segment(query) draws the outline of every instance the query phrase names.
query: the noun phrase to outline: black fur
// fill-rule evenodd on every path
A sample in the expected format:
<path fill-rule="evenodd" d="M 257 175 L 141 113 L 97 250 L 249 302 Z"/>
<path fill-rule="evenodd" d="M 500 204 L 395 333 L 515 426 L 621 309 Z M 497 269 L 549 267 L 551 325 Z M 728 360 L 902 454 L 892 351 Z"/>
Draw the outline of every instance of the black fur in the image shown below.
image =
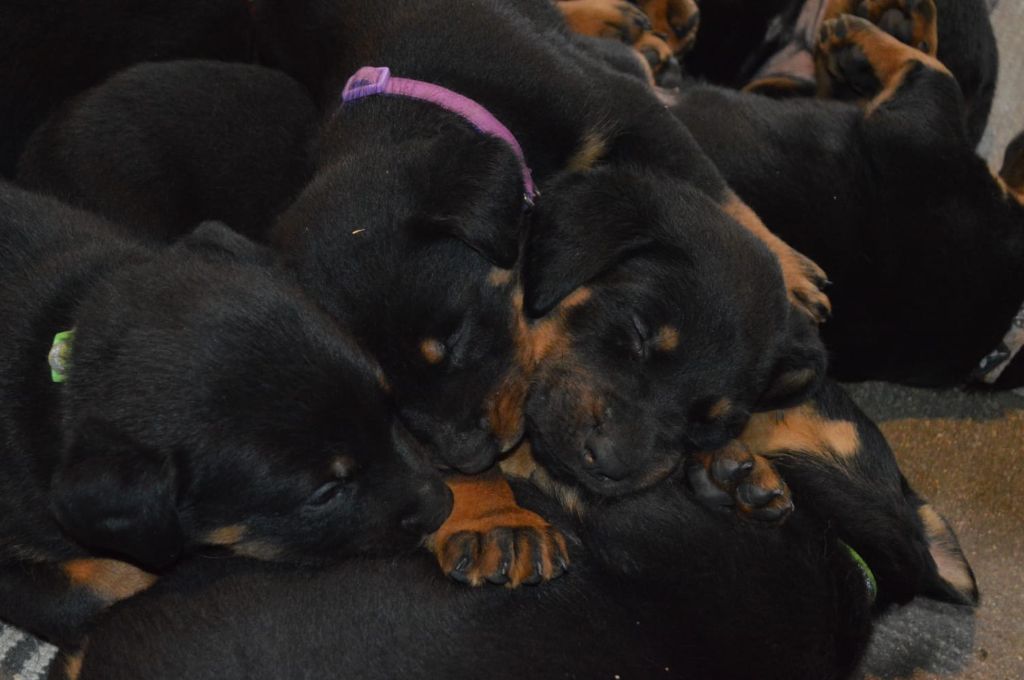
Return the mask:
<path fill-rule="evenodd" d="M 480 135 L 462 119 L 434 105 L 404 98 L 374 97 L 336 108 L 342 86 L 360 66 L 387 65 L 396 77 L 417 78 L 448 87 L 483 104 L 518 137 L 542 194 L 529 220 L 522 258 L 523 309 L 531 318 L 545 315 L 573 289 L 597 283 L 604 311 L 593 316 L 603 328 L 585 349 L 616 369 L 602 378 L 619 399 L 638 403 L 648 398 L 683 410 L 696 401 L 727 396 L 749 411 L 770 391 L 777 359 L 807 338 L 787 304 L 777 266 L 767 250 L 722 211 L 729 189 L 685 131 L 641 84 L 600 66 L 572 44 L 559 12 L 546 0 L 474 0 L 455 7 L 445 2 L 257 2 L 257 29 L 263 54 L 313 90 L 327 117 L 319 175 L 280 223 L 277 238 L 320 303 L 355 329 L 382 361 L 410 429 L 435 446 L 439 459 L 464 470 L 477 470 L 492 462 L 509 441 L 490 432 L 485 406 L 514 369 L 512 288 L 485 283 L 492 266 L 510 267 L 523 229 L 523 183 L 512 151 L 501 141 Z M 620 361 L 619 338 L 633 329 L 632 317 L 653 300 L 672 300 L 652 323 L 671 323 L 680 329 L 682 350 L 671 359 L 688 380 L 651 386 L 638 365 Z M 657 452 L 639 452 L 637 460 L 655 458 L 689 443 L 685 431 L 660 432 L 661 413 L 640 411 L 647 428 L 657 433 Z M 809 379 L 784 395 L 794 398 L 812 388 L 823 359 L 812 334 L 807 340 Z M 425 337 L 447 344 L 446 362 L 428 366 L 416 350 Z M 600 148 L 590 167 L 568 167 L 591 136 Z M 702 439 L 724 443 L 735 427 L 706 426 Z M 612 427 L 616 447 L 633 450 L 625 428 Z M 656 278 L 639 271 L 652 258 L 661 264 Z M 682 317 L 683 308 L 700 310 L 701 324 Z M 679 192 L 692 192 L 694 199 L 683 206 Z M 560 455 L 578 457 L 582 452 L 576 445 Z"/>
<path fill-rule="evenodd" d="M 442 522 L 450 507 L 450 494 L 397 421 L 380 379 L 380 368 L 352 339 L 302 296 L 290 276 L 274 266 L 271 253 L 216 223 L 206 223 L 174 247 L 159 251 L 131 243 L 104 220 L 4 184 L 0 189 L 0 309 L 6 328 L 0 339 L 0 433 L 4 459 L 0 479 L 0 617 L 65 646 L 74 643 L 89 615 L 103 604 L 86 588 L 77 588 L 60 569 L 70 560 L 108 556 L 157 571 L 208 542 L 245 554 L 299 562 L 319 562 L 352 554 L 410 549 Z M 55 332 L 76 329 L 67 382 L 52 383 L 46 358 Z"/>
<path fill-rule="evenodd" d="M 860 110 L 842 103 L 801 100 L 778 101 L 705 87 L 688 90 L 675 110 L 741 196 L 761 215 L 772 230 L 823 266 L 836 285 L 830 290 L 835 315 L 822 331 L 831 354 L 830 370 L 840 379 L 881 379 L 933 386 L 962 384 L 984 356 L 997 347 L 1024 298 L 1024 206 L 1001 188 L 982 159 L 976 156 L 962 124 L 962 98 L 950 77 L 921 68 L 911 74 L 893 99 L 866 119 Z M 1024 361 L 1016 359 L 998 383 L 1002 388 L 1024 384 Z"/>
<path fill-rule="evenodd" d="M 255 66 L 196 60 L 142 64 L 128 69 L 61 106 L 32 136 L 18 164 L 18 181 L 24 186 L 51 194 L 157 239 L 169 239 L 205 220 L 222 220 L 250 238 L 264 239 L 277 216 L 288 206 L 313 174 L 319 119 L 317 111 L 302 87 L 282 73 Z"/>
<path fill-rule="evenodd" d="M 190 58 L 201 58 L 246 61 L 251 58 L 250 18 L 247 0 L 100 0 L 84 3 L 73 0 L 7 0 L 0 5 L 0 127 L 0 176 L 13 177 L 17 159 L 33 130 L 62 102 L 124 68 L 138 62 Z"/>
<path fill-rule="evenodd" d="M 188 564 L 154 590 L 116 608 L 90 639 L 80 680 L 135 678 L 257 679 L 283 677 L 434 678 L 438 677 L 549 678 L 636 677 L 815 680 L 849 677 L 866 647 L 871 613 L 924 592 L 963 602 L 968 598 L 945 591 L 929 549 L 930 540 L 915 512 L 919 500 L 906 488 L 884 439 L 836 385 L 825 385 L 813 403 L 823 416 L 853 422 L 863 445 L 847 465 L 797 452 L 784 464 L 793 482 L 799 510 L 780 529 L 756 527 L 694 505 L 685 487 L 676 479 L 639 494 L 591 506 L 579 521 L 562 513 L 528 485 L 517 486 L 519 501 L 555 520 L 574 539 L 572 571 L 542 588 L 468 590 L 444 580 L 426 557 L 389 561 L 349 561 L 334 571 L 311 574 L 258 565 Z M 873 568 L 878 581 L 878 601 L 871 607 L 864 576 L 837 538 L 854 545 Z"/>

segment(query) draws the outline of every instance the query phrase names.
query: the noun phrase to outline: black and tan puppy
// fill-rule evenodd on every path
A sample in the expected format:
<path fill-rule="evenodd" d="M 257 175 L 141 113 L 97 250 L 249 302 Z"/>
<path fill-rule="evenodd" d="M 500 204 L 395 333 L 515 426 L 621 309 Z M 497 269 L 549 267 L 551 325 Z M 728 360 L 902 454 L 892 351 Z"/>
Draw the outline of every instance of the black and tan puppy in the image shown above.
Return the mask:
<path fill-rule="evenodd" d="M 13 176 L 17 159 L 29 136 L 56 106 L 129 65 L 145 61 L 197 58 L 249 61 L 252 53 L 248 0 L 100 0 L 84 3 L 73 0 L 9 0 L 0 4 L 0 130 L 0 176 Z"/>
<path fill-rule="evenodd" d="M 421 461 L 414 441 L 396 419 L 377 364 L 336 324 L 303 297 L 291 277 L 276 269 L 268 252 L 215 223 L 206 224 L 175 246 L 157 252 L 119 236 L 110 224 L 48 198 L 0 185 L 0 312 L 6 327 L 0 339 L 0 440 L 4 441 L 0 490 L 0 618 L 63 646 L 73 646 L 96 611 L 151 585 L 156 573 L 204 544 L 263 559 L 315 564 L 348 555 L 410 550 L 441 523 L 450 510 L 450 496 L 440 478 Z"/>
<path fill-rule="evenodd" d="M 899 0 L 703 0 L 701 7 L 701 28 L 693 50 L 686 56 L 685 67 L 687 72 L 704 80 L 736 88 L 745 87 L 776 95 L 810 94 L 814 92 L 813 56 L 821 23 L 844 13 L 858 14 L 880 24 L 884 30 L 913 47 L 921 47 L 916 7 L 924 4 Z M 956 78 L 965 100 L 963 111 L 968 138 L 973 146 L 979 142 L 985 129 L 994 94 L 998 72 L 998 52 L 989 16 L 989 2 L 985 0 L 934 0 L 937 11 L 938 57 Z"/>
<path fill-rule="evenodd" d="M 789 680 L 849 677 L 866 647 L 872 613 L 920 594 L 969 605 L 978 598 L 973 576 L 947 524 L 909 488 L 881 434 L 838 387 L 828 383 L 805 407 L 756 417 L 741 440 L 753 450 L 777 460 L 791 478 L 799 509 L 780 529 L 763 529 L 695 505 L 683 480 L 673 479 L 646 492 L 595 504 L 575 502 L 562 514 L 527 484 L 515 488 L 524 505 L 553 518 L 573 541 L 573 572 L 543 589 L 463 590 L 439 578 L 425 557 L 391 562 L 349 561 L 337 571 L 318 574 L 287 573 L 265 566 L 233 567 L 205 562 L 189 564 L 152 591 L 115 609 L 91 638 L 84 655 L 65 660 L 82 680 L 135 678 L 257 679 L 287 676 L 382 678 L 491 677 L 500 679 L 590 677 Z"/>
<path fill-rule="evenodd" d="M 542 377 L 553 414 L 568 405 L 564 418 L 535 419 L 535 446 L 574 471 L 587 464 L 586 481 L 610 493 L 637 489 L 669 474 L 690 447 L 721 445 L 739 431 L 748 412 L 797 400 L 813 387 L 824 365 L 813 322 L 827 314 L 820 269 L 770 235 L 753 213 L 732 193 L 686 132 L 641 84 L 595 66 L 591 56 L 575 50 L 560 12 L 547 0 L 507 3 L 477 0 L 454 6 L 440 2 L 257 2 L 261 53 L 312 89 L 328 117 L 318 175 L 278 225 L 277 239 L 321 304 L 355 329 L 381 360 L 412 431 L 434 444 L 439 458 L 466 472 L 488 467 L 522 432 L 523 368 L 567 343 L 519 342 L 522 330 L 509 269 L 516 260 L 524 225 L 529 229 L 520 263 L 524 313 L 530 320 L 546 316 L 562 302 L 579 311 L 577 365 L 564 367 L 577 377 L 562 383 L 554 367 Z M 486 108 L 517 138 L 541 195 L 523 223 L 529 180 L 510 143 L 480 131 L 452 109 L 410 97 L 370 96 L 338 105 L 349 76 L 367 65 L 388 67 L 392 78 L 417 79 L 455 92 Z M 596 377 L 583 396 L 577 378 Z M 731 408 L 708 413 L 723 398 Z"/>
<path fill-rule="evenodd" d="M 283 73 L 251 65 L 194 60 L 140 64 L 121 72 L 58 108 L 30 139 L 19 161 L 17 180 L 23 185 L 52 195 L 131 228 L 134 234 L 168 240 L 206 220 L 220 220 L 250 238 L 265 239 L 271 225 L 312 176 L 320 117 L 304 88 Z"/>
<path fill-rule="evenodd" d="M 1020 312 L 1024 296 L 1024 143 L 1019 138 L 1008 147 L 1002 170 L 996 176 L 974 152 L 963 122 L 963 99 L 950 72 L 938 60 L 895 39 L 861 17 L 846 15 L 825 24 L 817 57 L 836 87 L 859 96 L 860 104 L 804 100 L 779 101 L 704 87 L 687 90 L 675 110 L 731 183 L 776 232 L 826 266 L 836 284 L 830 293 L 835 303 L 835 316 L 824 330 L 834 375 L 846 379 L 883 379 L 922 385 L 957 385 L 973 378 L 1004 388 L 1024 385 Z M 917 15 L 934 29 L 934 5 L 924 0 L 930 11 Z"/>

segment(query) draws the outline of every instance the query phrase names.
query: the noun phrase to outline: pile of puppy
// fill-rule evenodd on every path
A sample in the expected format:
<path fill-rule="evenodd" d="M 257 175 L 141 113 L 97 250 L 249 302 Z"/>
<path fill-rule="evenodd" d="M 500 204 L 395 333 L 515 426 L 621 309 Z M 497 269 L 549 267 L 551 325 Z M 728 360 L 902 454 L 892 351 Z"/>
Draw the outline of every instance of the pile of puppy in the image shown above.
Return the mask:
<path fill-rule="evenodd" d="M 0 617 L 61 647 L 53 678 L 476 678 L 844 678 L 856 671 L 878 611 L 918 595 L 976 604 L 975 579 L 950 527 L 905 481 L 880 431 L 826 375 L 930 385 L 982 384 L 1004 389 L 1024 384 L 1024 137 L 1011 144 L 999 175 L 973 153 L 992 100 L 996 52 L 983 0 L 703 0 L 530 0 L 179 0 L 64 1 L 1 7 L 0 310 Z"/>

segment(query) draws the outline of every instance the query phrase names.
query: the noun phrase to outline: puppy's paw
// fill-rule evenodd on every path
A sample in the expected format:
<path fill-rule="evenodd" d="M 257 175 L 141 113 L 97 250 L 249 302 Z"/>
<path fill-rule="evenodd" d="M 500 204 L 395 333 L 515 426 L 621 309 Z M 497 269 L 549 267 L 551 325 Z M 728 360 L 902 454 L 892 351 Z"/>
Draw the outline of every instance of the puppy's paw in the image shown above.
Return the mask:
<path fill-rule="evenodd" d="M 520 507 L 512 506 L 478 518 L 446 524 L 432 539 L 432 548 L 444 572 L 457 581 L 478 587 L 486 582 L 514 587 L 524 584 L 531 585 L 556 578 L 568 570 L 569 560 L 565 537 L 538 515 Z"/>
<path fill-rule="evenodd" d="M 653 32 L 662 35 L 674 54 L 681 55 L 688 51 L 694 44 L 698 33 L 700 14 L 696 0 L 640 0 L 638 4 L 650 20 Z"/>
<path fill-rule="evenodd" d="M 933 57 L 937 55 L 937 11 L 934 0 L 862 0 L 856 8 L 856 15 L 866 19 L 905 44 Z"/>
<path fill-rule="evenodd" d="M 824 291 L 829 282 L 823 269 L 810 259 L 789 246 L 777 253 L 790 302 L 807 314 L 818 323 L 823 323 L 831 317 L 831 303 Z"/>
<path fill-rule="evenodd" d="M 639 7 L 625 0 L 562 0 L 557 3 L 571 30 L 577 33 L 594 37 L 618 39 L 628 44 L 632 44 L 639 40 L 643 33 L 651 30 L 651 24 L 647 16 Z"/>
<path fill-rule="evenodd" d="M 641 54 L 655 76 L 659 74 L 670 64 L 674 57 L 673 50 L 663 35 L 649 31 L 642 34 L 633 46 Z"/>
<path fill-rule="evenodd" d="M 750 453 L 746 447 L 735 442 L 716 452 L 694 454 L 687 465 L 687 477 L 699 501 L 713 509 L 735 511 L 742 517 L 759 522 L 780 523 L 793 511 L 793 505 L 788 487 L 768 460 L 762 456 Z"/>

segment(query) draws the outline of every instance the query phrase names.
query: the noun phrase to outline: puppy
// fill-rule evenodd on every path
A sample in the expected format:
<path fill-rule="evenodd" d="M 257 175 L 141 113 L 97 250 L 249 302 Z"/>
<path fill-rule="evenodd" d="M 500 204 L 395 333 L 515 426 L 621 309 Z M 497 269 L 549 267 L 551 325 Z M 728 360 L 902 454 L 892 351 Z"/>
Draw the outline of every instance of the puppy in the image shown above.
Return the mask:
<path fill-rule="evenodd" d="M 0 480 L 0 618 L 64 647 L 74 646 L 96 612 L 151 585 L 157 573 L 185 554 L 211 544 L 256 558 L 315 564 L 348 555 L 408 550 L 441 524 L 452 504 L 441 478 L 420 460 L 415 443 L 396 419 L 376 362 L 302 295 L 267 252 L 215 223 L 208 223 L 174 246 L 160 252 L 131 242 L 103 220 L 4 184 L 0 189 L 0 312 L 7 326 L 0 340 L 0 429 L 5 457 Z"/>
<path fill-rule="evenodd" d="M 1019 137 L 1007 148 L 1002 170 L 995 175 L 975 153 L 964 125 L 963 99 L 951 72 L 936 58 L 907 46 L 860 17 L 845 15 L 825 23 L 818 47 L 818 61 L 838 88 L 858 95 L 859 104 L 805 100 L 777 101 L 705 87 L 690 88 L 674 109 L 729 181 L 778 234 L 825 265 L 836 285 L 830 292 L 836 304 L 834 317 L 824 330 L 832 373 L 842 379 L 880 379 L 930 386 L 949 386 L 972 382 L 1006 388 L 1024 385 L 1024 363 L 1018 331 L 1024 290 L 1024 138 Z M 936 35 L 933 7 L 917 15 L 929 33 Z"/>
<path fill-rule="evenodd" d="M 821 23 L 845 13 L 856 13 L 882 25 L 883 29 L 913 47 L 920 47 L 922 40 L 914 35 L 924 23 L 918 17 L 921 10 L 932 7 L 932 3 L 900 0 L 705 0 L 702 5 L 701 37 L 686 58 L 685 69 L 690 75 L 719 84 L 779 96 L 813 94 L 815 87 L 813 56 Z M 995 90 L 998 71 L 998 54 L 986 0 L 934 0 L 938 12 L 937 29 L 938 57 L 956 78 L 965 99 L 964 116 L 971 145 L 976 146 L 984 133 Z"/>
<path fill-rule="evenodd" d="M 753 213 L 737 200 L 685 131 L 644 87 L 596 64 L 573 46 L 561 14 L 546 0 L 505 3 L 476 0 L 458 8 L 442 2 L 305 2 L 257 2 L 257 33 L 264 58 L 290 72 L 314 92 L 326 117 L 319 174 L 278 224 L 275 241 L 285 250 L 304 284 L 329 312 L 342 318 L 381 359 L 409 429 L 432 444 L 439 459 L 465 473 L 483 470 L 514 444 L 523 430 L 524 379 L 542 356 L 567 345 L 531 327 L 562 304 L 579 308 L 580 350 L 576 378 L 596 377 L 587 400 L 571 405 L 565 419 L 534 418 L 534 446 L 576 467 L 598 448 L 604 461 L 587 479 L 609 492 L 635 490 L 668 475 L 691 446 L 715 448 L 736 435 L 749 411 L 796 402 L 815 385 L 825 361 L 813 325 L 829 311 L 820 269 L 770 235 Z M 414 79 L 447 89 L 484 107 L 509 134 L 485 135 L 451 109 L 415 98 L 368 95 L 390 78 Z M 556 387 L 559 371 L 551 367 L 545 387 L 553 414 L 580 392 L 578 382 Z M 728 398 L 732 419 L 707 418 L 708 407 Z M 517 260 L 522 239 L 520 305 L 509 270 Z M 365 65 L 389 67 L 389 75 L 377 69 L 349 78 Z M 348 81 L 348 101 L 339 107 L 339 96 Z M 513 64 L 505 57 L 510 50 L 522 56 Z"/>
<path fill-rule="evenodd" d="M 283 73 L 255 66 L 198 60 L 140 64 L 123 71 L 58 108 L 30 139 L 18 165 L 18 181 L 24 186 L 51 194 L 124 225 L 131 225 L 134 233 L 168 241 L 206 219 L 224 221 L 249 238 L 264 239 L 275 219 L 291 202 L 313 174 L 319 119 L 317 110 L 302 87 Z"/>
<path fill-rule="evenodd" d="M 13 177 L 17 159 L 30 135 L 55 107 L 121 69 L 143 61 L 195 58 L 247 61 L 252 57 L 248 0 L 187 0 L 175 3 L 156 0 L 99 0 L 85 4 L 72 0 L 50 0 L 46 2 L 4 2 L 0 8 L 0 129 L 5 130 L 0 143 L 0 176 Z"/>
<path fill-rule="evenodd" d="M 909 489 L 880 433 L 837 386 L 827 383 L 807 406 L 754 418 L 743 438 L 745 445 L 778 461 L 792 481 L 799 508 L 782 528 L 766 530 L 695 504 L 682 475 L 638 494 L 575 507 L 564 513 L 528 485 L 515 486 L 522 503 L 550 517 L 572 538 L 573 571 L 543 589 L 459 589 L 439 578 L 425 558 L 409 557 L 396 562 L 348 561 L 335 572 L 294 573 L 255 564 L 242 568 L 201 561 L 186 565 L 154 589 L 114 609 L 91 638 L 84 655 L 66 659 L 56 669 L 80 670 L 80 678 L 273 678 L 281 676 L 387 678 L 482 677 L 509 678 L 620 677 L 810 679 L 850 677 L 866 646 L 874 613 L 919 594 L 970 604 L 978 596 L 971 571 L 945 521 Z"/>

